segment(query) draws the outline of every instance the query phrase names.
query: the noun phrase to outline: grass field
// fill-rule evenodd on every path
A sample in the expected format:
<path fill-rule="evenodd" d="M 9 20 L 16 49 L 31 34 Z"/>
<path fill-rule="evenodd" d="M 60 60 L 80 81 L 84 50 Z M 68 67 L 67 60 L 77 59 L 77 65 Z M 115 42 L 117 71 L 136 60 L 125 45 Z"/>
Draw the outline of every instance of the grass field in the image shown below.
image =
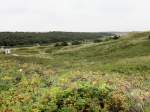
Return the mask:
<path fill-rule="evenodd" d="M 0 111 L 5 112 L 150 112 L 150 39 L 148 39 L 150 32 L 145 32 L 141 33 L 129 33 L 128 35 L 116 40 L 112 39 L 98 43 L 93 43 L 93 42 L 85 44 L 54 47 L 53 44 L 42 46 L 23 47 L 17 48 L 13 48 L 12 55 L 8 55 L 0 54 Z"/>

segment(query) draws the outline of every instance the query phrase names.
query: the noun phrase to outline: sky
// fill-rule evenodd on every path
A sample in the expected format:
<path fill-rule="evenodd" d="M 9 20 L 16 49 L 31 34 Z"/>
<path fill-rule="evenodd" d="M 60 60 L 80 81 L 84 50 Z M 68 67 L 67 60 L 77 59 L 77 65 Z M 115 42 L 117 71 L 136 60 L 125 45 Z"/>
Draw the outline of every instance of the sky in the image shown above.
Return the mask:
<path fill-rule="evenodd" d="M 37 32 L 58 31 L 62 31 L 83 32 L 92 32 L 115 31 L 145 31 L 150 30 L 150 0 L 0 0 L 0 31 L 26 31 L 24 32 L 30 31 Z"/>

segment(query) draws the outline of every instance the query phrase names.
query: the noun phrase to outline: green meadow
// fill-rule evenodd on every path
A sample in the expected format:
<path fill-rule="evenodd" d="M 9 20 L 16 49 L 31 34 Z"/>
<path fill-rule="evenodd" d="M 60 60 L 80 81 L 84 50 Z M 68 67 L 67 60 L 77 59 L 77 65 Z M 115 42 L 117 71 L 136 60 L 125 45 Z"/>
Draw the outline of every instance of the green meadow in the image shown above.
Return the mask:
<path fill-rule="evenodd" d="M 142 32 L 140 33 L 129 33 L 128 35 L 122 36 L 118 39 L 112 39 L 107 37 L 102 39 L 102 41 L 94 43 L 91 39 L 89 42 L 76 45 L 59 46 L 55 46 L 55 43 L 44 45 L 39 46 L 39 45 L 23 47 L 13 47 L 11 55 L 6 55 L 0 52 L 0 112 L 150 112 L 150 37 L 149 39 L 150 32 Z"/>

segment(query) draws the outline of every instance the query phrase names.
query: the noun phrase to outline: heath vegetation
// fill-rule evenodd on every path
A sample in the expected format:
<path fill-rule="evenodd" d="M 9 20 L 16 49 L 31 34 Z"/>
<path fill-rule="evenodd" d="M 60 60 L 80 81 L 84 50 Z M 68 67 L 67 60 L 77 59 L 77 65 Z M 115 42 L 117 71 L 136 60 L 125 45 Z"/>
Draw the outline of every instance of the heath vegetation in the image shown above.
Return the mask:
<path fill-rule="evenodd" d="M 24 41 L 16 41 L 13 45 L 27 45 L 23 42 L 31 41 L 30 46 L 13 47 L 11 55 L 5 55 L 0 52 L 0 111 L 3 112 L 150 112 L 150 41 L 146 38 L 150 36 L 150 32 L 134 33 L 130 33 L 125 36 L 109 38 L 112 37 L 107 34 L 106 37 L 99 38 L 99 34 L 83 34 L 87 37 L 78 40 L 74 40 L 73 32 L 68 34 L 67 40 L 62 40 L 64 33 L 60 32 L 63 35 L 59 41 L 55 41 L 50 44 L 47 43 L 47 39 L 42 41 L 43 42 L 35 40 L 43 35 L 47 36 L 49 34 L 15 33 L 0 33 L 0 35 L 11 36 L 16 39 L 18 35 L 34 36 L 39 35 L 35 39 L 31 37 L 30 39 L 24 40 L 24 38 L 19 38 Z M 2 40 L 0 45 L 7 45 L 12 46 L 9 42 Z M 46 40 L 47 45 L 31 45 L 34 43 L 45 43 Z M 91 39 L 92 35 L 96 35 L 96 38 Z M 49 35 L 54 34 L 58 36 L 58 33 L 54 32 Z M 87 42 L 81 42 L 87 39 Z M 73 37 L 73 39 L 69 38 Z"/>

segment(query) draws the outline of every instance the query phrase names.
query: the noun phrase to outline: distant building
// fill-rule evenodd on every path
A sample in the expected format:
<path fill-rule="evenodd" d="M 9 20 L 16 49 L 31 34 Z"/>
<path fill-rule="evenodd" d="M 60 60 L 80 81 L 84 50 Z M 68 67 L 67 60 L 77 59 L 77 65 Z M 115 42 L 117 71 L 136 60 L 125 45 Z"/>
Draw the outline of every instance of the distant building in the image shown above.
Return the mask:
<path fill-rule="evenodd" d="M 0 49 L 0 52 L 6 54 L 11 54 L 11 49 L 9 48 L 5 48 L 3 45 Z"/>
<path fill-rule="evenodd" d="M 11 49 L 4 49 L 4 53 L 7 54 L 11 54 Z"/>

